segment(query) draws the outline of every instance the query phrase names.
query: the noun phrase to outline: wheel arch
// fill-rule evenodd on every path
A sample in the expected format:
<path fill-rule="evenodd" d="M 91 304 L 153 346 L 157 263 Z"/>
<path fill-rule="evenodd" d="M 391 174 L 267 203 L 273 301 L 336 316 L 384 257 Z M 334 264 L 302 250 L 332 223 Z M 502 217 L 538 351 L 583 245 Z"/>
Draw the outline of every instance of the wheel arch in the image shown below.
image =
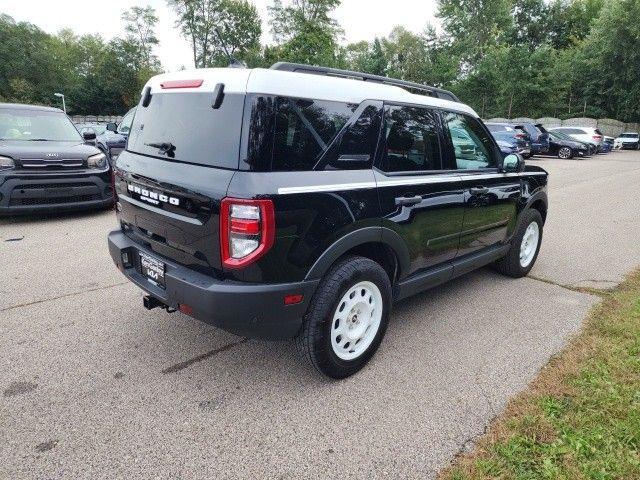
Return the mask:
<path fill-rule="evenodd" d="M 546 193 L 542 191 L 537 192 L 529 198 L 526 205 L 526 209 L 533 209 L 538 210 L 542 217 L 543 225 L 546 221 L 548 208 L 548 199 Z"/>
<path fill-rule="evenodd" d="M 409 267 L 409 253 L 407 247 L 399 234 L 392 230 L 382 227 L 366 227 L 349 233 L 332 244 L 316 261 L 306 275 L 305 280 L 322 278 L 335 262 L 346 255 L 357 255 L 365 257 L 377 262 L 384 268 L 393 284 Z"/>

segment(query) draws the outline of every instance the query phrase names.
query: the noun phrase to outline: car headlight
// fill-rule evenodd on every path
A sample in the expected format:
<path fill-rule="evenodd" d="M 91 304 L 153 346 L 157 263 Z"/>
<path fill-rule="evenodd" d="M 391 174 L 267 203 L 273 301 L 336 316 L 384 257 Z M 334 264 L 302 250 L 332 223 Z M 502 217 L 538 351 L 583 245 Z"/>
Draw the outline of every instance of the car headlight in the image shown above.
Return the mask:
<path fill-rule="evenodd" d="M 8 157 L 0 156 L 0 170 L 3 169 L 13 168 L 15 165 L 15 163 L 13 159 Z"/>
<path fill-rule="evenodd" d="M 87 158 L 87 166 L 90 168 L 104 168 L 106 165 L 106 155 L 103 153 L 98 153 L 100 154 L 93 155 Z"/>

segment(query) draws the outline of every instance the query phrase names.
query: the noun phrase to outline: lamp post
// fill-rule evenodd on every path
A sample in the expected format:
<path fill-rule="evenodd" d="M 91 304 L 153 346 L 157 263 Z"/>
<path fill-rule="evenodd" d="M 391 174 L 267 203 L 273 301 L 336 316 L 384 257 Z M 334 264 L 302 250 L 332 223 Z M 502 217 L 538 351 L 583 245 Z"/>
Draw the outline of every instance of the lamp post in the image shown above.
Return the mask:
<path fill-rule="evenodd" d="M 58 97 L 62 99 L 63 109 L 63 110 L 66 115 L 66 109 L 65 98 L 64 94 L 60 93 L 54 93 L 54 96 Z"/>

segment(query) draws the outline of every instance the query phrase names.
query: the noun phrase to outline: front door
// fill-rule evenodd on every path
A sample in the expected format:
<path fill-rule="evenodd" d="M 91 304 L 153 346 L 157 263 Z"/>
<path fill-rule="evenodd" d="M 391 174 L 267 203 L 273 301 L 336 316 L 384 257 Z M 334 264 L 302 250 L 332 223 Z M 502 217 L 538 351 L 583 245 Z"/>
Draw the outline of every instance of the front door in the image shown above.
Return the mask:
<path fill-rule="evenodd" d="M 441 123 L 437 112 L 427 107 L 386 104 L 381 148 L 375 171 L 375 175 L 380 201 L 384 227 L 394 230 L 402 237 L 409 250 L 410 264 L 408 271 L 400 272 L 401 277 L 407 277 L 437 266 L 446 265 L 456 256 L 459 236 L 463 220 L 465 195 L 457 172 L 442 172 L 442 156 L 444 149 Z"/>
<path fill-rule="evenodd" d="M 510 237 L 514 230 L 517 217 L 517 204 L 521 197 L 521 177 L 517 174 L 506 174 L 499 171 L 501 160 L 500 152 L 487 129 L 476 119 L 466 114 L 442 111 L 445 135 L 448 146 L 444 162 L 459 174 L 464 192 L 465 211 L 457 256 L 460 257 L 504 244 Z"/>

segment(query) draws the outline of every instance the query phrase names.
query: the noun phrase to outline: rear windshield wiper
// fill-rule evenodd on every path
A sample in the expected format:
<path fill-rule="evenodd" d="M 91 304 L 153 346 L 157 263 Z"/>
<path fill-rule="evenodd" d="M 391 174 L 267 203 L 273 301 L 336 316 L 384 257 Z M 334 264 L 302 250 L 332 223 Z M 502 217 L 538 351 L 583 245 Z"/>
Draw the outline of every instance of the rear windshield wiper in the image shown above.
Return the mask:
<path fill-rule="evenodd" d="M 176 146 L 169 142 L 151 142 L 149 143 L 145 143 L 146 146 L 149 146 L 154 148 L 158 148 L 160 154 L 165 154 L 168 156 L 173 158 L 175 155 Z"/>
<path fill-rule="evenodd" d="M 33 138 L 31 139 L 26 140 L 28 141 L 52 141 L 52 140 L 44 138 Z"/>

